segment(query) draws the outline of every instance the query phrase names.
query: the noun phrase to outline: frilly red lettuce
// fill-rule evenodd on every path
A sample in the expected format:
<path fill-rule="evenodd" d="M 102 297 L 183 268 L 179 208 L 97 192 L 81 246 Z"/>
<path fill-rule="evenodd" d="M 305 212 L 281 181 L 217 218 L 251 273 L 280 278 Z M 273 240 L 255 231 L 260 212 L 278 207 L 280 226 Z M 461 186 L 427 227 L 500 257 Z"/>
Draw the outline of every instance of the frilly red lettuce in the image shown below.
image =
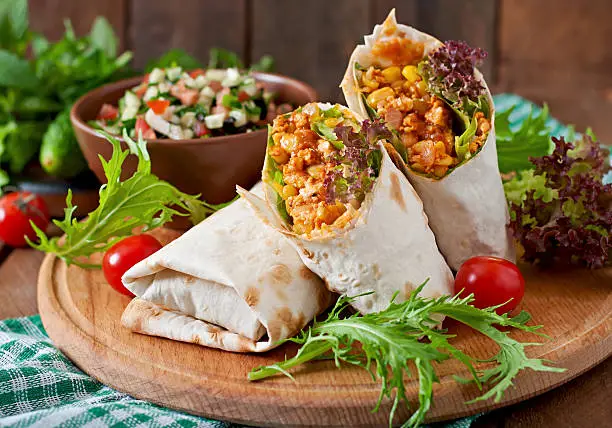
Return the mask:
<path fill-rule="evenodd" d="M 374 121 L 365 120 L 358 133 L 350 126 L 338 126 L 333 130 L 339 140 L 343 143 L 344 147 L 334 159 L 336 166 L 325 178 L 323 185 L 326 190 L 326 202 L 331 203 L 337 200 L 348 202 L 352 200 L 362 201 L 366 194 L 370 191 L 379 172 L 382 155 L 377 143 L 380 139 L 387 139 L 391 137 L 391 133 L 386 127 L 383 122 L 378 120 Z"/>
<path fill-rule="evenodd" d="M 576 264 L 598 269 L 608 263 L 612 249 L 612 184 L 603 184 L 603 177 L 607 170 L 607 150 L 598 144 L 592 133 L 589 131 L 573 144 L 562 138 L 552 138 L 555 146 L 552 154 L 529 159 L 535 167 L 532 171 L 524 172 L 506 184 L 505 189 L 510 205 L 511 216 L 510 229 L 525 249 L 524 260 L 531 262 L 538 262 L 545 265 L 556 263 Z"/>

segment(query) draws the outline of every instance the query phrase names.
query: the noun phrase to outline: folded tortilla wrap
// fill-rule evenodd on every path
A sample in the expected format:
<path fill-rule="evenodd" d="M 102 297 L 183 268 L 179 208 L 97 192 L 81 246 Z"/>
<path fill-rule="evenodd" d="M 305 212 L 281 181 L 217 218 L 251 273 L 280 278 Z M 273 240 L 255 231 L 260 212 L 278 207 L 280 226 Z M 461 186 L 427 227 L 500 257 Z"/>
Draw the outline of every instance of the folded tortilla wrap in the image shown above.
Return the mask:
<path fill-rule="evenodd" d="M 287 236 L 297 250 L 305 265 L 322 278 L 330 290 L 350 296 L 354 296 L 373 291 L 374 293 L 358 297 L 352 305 L 363 314 L 386 309 L 393 296 L 397 293 L 396 301 L 403 301 L 417 286 L 429 279 L 422 293 L 426 296 L 437 296 L 451 293 L 453 278 L 450 270 L 436 246 L 434 236 L 428 225 L 421 201 L 404 175 L 398 170 L 382 147 L 382 143 L 378 140 L 375 150 L 381 155 L 378 175 L 358 208 L 354 200 L 347 202 L 344 214 L 331 224 L 325 224 L 309 232 L 297 231 L 291 217 L 291 212 L 300 213 L 299 206 L 292 210 L 295 199 L 287 200 L 285 205 L 279 193 L 280 173 L 284 180 L 291 179 L 280 171 L 270 153 L 274 145 L 269 145 L 263 179 L 266 184 L 266 201 L 240 188 L 238 193 L 250 202 L 262 221 Z M 285 126 L 277 120 L 271 130 L 271 142 L 278 140 L 275 131 Z M 281 135 L 280 141 L 294 142 L 295 132 Z M 326 147 L 327 138 L 321 137 L 314 143 L 320 147 Z M 317 186 L 311 179 L 299 192 L 306 193 L 310 186 Z M 306 105 L 300 111 L 310 114 L 313 105 Z M 319 108 L 325 111 L 333 107 L 319 103 Z M 326 209 L 326 205 L 321 201 L 316 210 Z M 325 184 L 329 179 L 329 174 L 326 179 L 320 178 Z M 291 168 L 291 160 L 284 165 Z M 309 125 L 317 129 L 316 122 Z M 298 121 L 304 117 L 295 116 Z"/>
<path fill-rule="evenodd" d="M 457 270 L 466 259 L 478 255 L 492 255 L 515 261 L 514 245 L 506 225 L 509 219 L 502 183 L 498 170 L 494 124 L 494 110 L 492 97 L 481 73 L 474 68 L 474 76 L 482 85 L 486 94 L 484 101 L 490 122 L 490 132 L 482 133 L 481 146 L 457 165 L 447 170 L 443 167 L 437 175 L 424 173 L 412 167 L 405 152 L 400 157 L 405 161 L 402 170 L 406 174 L 422 200 L 438 245 L 451 268 Z M 387 68 L 396 65 L 403 71 L 402 65 L 376 53 L 381 52 L 380 46 L 384 46 L 392 41 L 408 39 L 405 45 L 417 51 L 422 46 L 421 55 L 426 56 L 443 45 L 440 41 L 411 27 L 397 23 L 393 9 L 382 25 L 376 25 L 372 34 L 364 38 L 365 44 L 357 46 L 352 54 L 341 86 L 349 108 L 366 118 L 376 116 L 376 109 L 368 104 L 367 86 L 358 80 L 367 78 L 362 71 L 372 66 L 385 68 L 388 77 L 394 73 Z M 394 145 L 401 152 L 396 143 L 400 141 L 409 141 L 408 151 L 417 147 L 410 131 L 399 131 Z M 407 117 L 393 111 L 394 116 L 382 107 L 388 126 L 391 120 L 395 120 L 398 127 L 406 124 Z M 467 150 L 470 142 L 465 140 L 463 148 Z M 372 96 L 370 100 L 378 101 L 381 97 Z M 411 65 L 412 71 L 417 70 L 417 66 Z M 430 118 L 436 119 L 434 110 Z M 396 103 L 402 101 L 397 98 L 392 101 Z M 408 72 L 405 79 L 412 78 Z"/>
<path fill-rule="evenodd" d="M 123 325 L 133 331 L 238 352 L 261 352 L 274 348 L 278 341 L 294 335 L 331 303 L 331 295 L 320 279 L 304 265 L 285 237 L 259 223 L 245 201 L 240 199 L 215 214 L 157 252 L 134 266 L 123 277 L 124 285 L 137 296 L 127 307 L 122 318 Z"/>

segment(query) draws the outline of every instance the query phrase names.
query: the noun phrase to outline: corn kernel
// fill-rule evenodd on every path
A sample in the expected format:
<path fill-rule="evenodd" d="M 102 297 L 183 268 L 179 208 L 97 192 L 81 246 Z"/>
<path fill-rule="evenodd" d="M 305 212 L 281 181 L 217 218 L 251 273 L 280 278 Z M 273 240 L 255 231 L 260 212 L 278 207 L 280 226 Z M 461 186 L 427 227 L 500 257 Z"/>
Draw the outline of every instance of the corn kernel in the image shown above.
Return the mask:
<path fill-rule="evenodd" d="M 342 122 L 342 118 L 329 118 L 324 121 L 324 124 L 329 127 L 335 127 L 341 120 Z"/>
<path fill-rule="evenodd" d="M 307 172 L 310 176 L 314 178 L 321 179 L 324 177 L 325 169 L 323 165 L 319 164 L 317 165 L 313 165 L 307 168 Z"/>
<path fill-rule="evenodd" d="M 397 81 L 401 79 L 401 71 L 399 67 L 395 66 L 391 66 L 386 68 L 381 72 L 386 81 L 390 83 Z"/>
<path fill-rule="evenodd" d="M 426 82 L 422 80 L 417 83 L 417 88 L 420 96 L 423 96 L 428 93 L 428 87 Z"/>
<path fill-rule="evenodd" d="M 443 142 L 441 141 L 439 141 L 435 143 L 435 148 L 438 154 L 439 153 L 441 155 L 445 155 L 446 153 L 446 148 Z"/>
<path fill-rule="evenodd" d="M 386 98 L 390 96 L 394 96 L 395 94 L 392 88 L 388 87 L 384 87 L 375 91 L 368 95 L 367 101 L 370 106 L 375 106 Z"/>
<path fill-rule="evenodd" d="M 443 177 L 446 173 L 448 171 L 448 167 L 444 166 L 435 166 L 433 170 L 433 175 L 437 177 Z"/>
<path fill-rule="evenodd" d="M 451 156 L 447 155 L 438 160 L 437 163 L 437 165 L 443 166 L 447 167 L 452 165 L 453 163 L 453 159 Z"/>
<path fill-rule="evenodd" d="M 405 79 L 411 82 L 415 82 L 420 79 L 420 77 L 418 73 L 417 67 L 412 65 L 408 65 L 403 68 L 402 73 Z"/>
<path fill-rule="evenodd" d="M 282 190 L 282 195 L 283 199 L 286 199 L 292 196 L 296 196 L 298 193 L 297 189 L 294 186 L 290 185 L 285 185 Z"/>
<path fill-rule="evenodd" d="M 269 149 L 269 153 L 272 158 L 277 164 L 281 165 L 286 163 L 289 159 L 289 155 L 282 147 L 278 146 L 274 146 Z"/>

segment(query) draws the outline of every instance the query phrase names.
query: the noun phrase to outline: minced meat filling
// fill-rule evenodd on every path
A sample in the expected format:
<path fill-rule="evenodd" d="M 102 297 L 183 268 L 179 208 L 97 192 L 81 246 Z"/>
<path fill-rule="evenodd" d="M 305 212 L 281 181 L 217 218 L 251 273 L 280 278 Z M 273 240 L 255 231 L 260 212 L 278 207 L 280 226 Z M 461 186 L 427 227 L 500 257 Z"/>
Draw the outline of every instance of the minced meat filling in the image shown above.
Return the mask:
<path fill-rule="evenodd" d="M 274 120 L 272 130 L 272 146 L 268 148 L 268 153 L 276 163 L 282 174 L 284 185 L 278 185 L 277 191 L 285 202 L 287 212 L 293 221 L 293 231 L 299 234 L 307 234 L 326 225 L 342 226 L 340 217 L 347 212 L 347 205 L 338 201 L 328 201 L 327 192 L 324 182 L 326 177 L 336 165 L 332 161 L 333 154 L 339 151 L 331 143 L 322 138 L 311 129 L 310 117 L 305 108 L 293 112 L 288 115 L 278 117 Z M 327 119 L 329 126 L 333 129 L 336 119 Z"/>
<path fill-rule="evenodd" d="M 390 128 L 400 132 L 402 144 L 406 147 L 409 165 L 413 170 L 439 177 L 443 176 L 459 162 L 454 147 L 455 134 L 453 130 L 453 112 L 442 99 L 429 94 L 427 84 L 418 73 L 416 66 L 411 64 L 403 66 L 394 65 L 384 68 L 373 66 L 361 72 L 360 89 L 366 96 L 366 101 L 387 124 Z M 478 151 L 484 143 L 491 124 L 482 112 L 476 113 L 477 126 L 476 137 L 470 142 L 469 149 L 472 154 Z"/>

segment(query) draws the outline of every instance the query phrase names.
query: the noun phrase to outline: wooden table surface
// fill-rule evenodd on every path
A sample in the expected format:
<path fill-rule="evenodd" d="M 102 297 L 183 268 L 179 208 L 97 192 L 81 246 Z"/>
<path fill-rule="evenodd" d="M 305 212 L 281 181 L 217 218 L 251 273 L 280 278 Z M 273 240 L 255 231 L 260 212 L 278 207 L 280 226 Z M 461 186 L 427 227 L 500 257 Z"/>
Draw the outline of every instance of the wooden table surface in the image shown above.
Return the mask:
<path fill-rule="evenodd" d="M 473 425 L 477 428 L 490 427 L 599 427 L 608 426 L 612 420 L 612 358 L 608 358 L 605 362 L 570 382 L 554 390 L 518 404 L 494 411 L 482 417 Z M 38 313 L 36 298 L 36 283 L 38 270 L 43 258 L 43 254 L 31 249 L 19 249 L 11 251 L 0 243 L 0 302 L 0 319 L 32 315 Z"/>

